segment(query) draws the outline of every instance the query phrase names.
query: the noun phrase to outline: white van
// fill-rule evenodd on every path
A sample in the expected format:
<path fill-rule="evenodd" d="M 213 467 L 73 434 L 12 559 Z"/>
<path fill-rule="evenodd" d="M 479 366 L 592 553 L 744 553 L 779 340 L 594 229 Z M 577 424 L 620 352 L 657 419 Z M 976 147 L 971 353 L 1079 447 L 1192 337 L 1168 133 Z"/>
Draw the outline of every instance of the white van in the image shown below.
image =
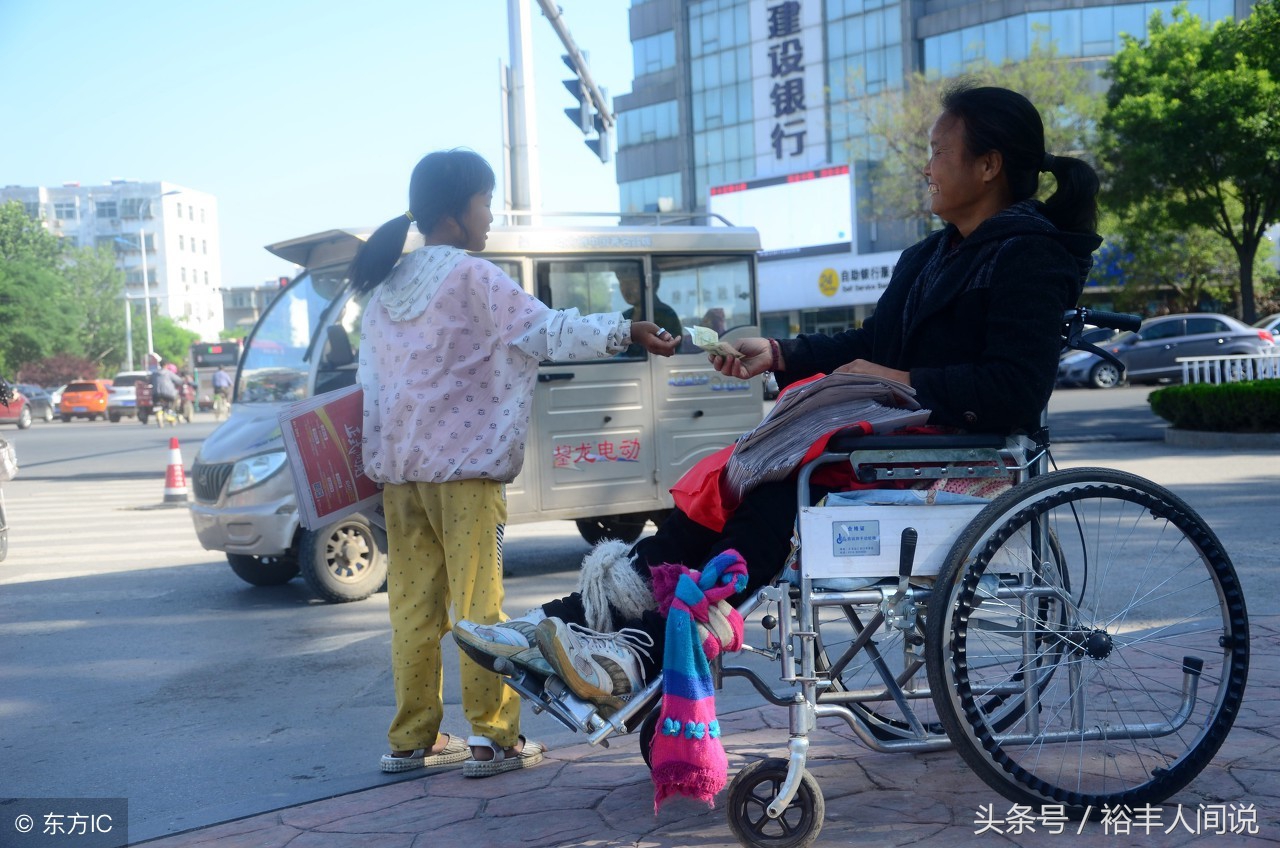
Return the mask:
<path fill-rule="evenodd" d="M 276 415 L 286 404 L 354 383 L 364 297 L 353 296 L 345 272 L 367 231 L 332 230 L 268 246 L 269 251 L 307 269 L 271 302 L 249 336 L 238 368 L 231 416 L 203 444 L 191 470 L 195 498 L 191 511 L 198 537 L 206 549 L 224 551 L 235 574 L 255 585 L 278 585 L 301 573 L 318 595 L 330 601 L 359 600 L 378 590 L 385 578 L 385 536 L 361 514 L 311 532 L 301 527 Z M 509 523 L 573 519 L 586 541 L 638 538 L 647 520 L 659 521 L 674 504 L 668 490 L 686 469 L 760 422 L 763 394 L 759 382 L 723 377 L 688 340 L 673 358 L 653 357 L 638 347 L 608 359 L 540 366 L 524 470 L 507 488 Z M 638 281 L 644 317 L 714 328 L 726 339 L 758 335 L 756 265 L 759 238 L 754 228 L 664 226 L 576 227 L 495 226 L 482 255 L 550 306 L 592 313 L 632 309 L 622 291 L 634 301 Z M 421 245 L 415 231 L 407 250 Z"/>

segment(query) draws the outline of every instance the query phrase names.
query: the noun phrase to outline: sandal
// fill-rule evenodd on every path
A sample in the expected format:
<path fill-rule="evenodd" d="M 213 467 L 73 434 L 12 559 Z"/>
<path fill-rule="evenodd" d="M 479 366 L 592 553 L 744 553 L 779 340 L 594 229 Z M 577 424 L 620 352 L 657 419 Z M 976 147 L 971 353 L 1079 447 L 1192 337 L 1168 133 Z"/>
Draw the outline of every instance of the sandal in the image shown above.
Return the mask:
<path fill-rule="evenodd" d="M 460 738 L 450 734 L 443 750 L 433 755 L 429 749 L 417 749 L 404 756 L 395 756 L 391 754 L 385 754 L 381 757 L 380 768 L 383 773 L 397 773 L 420 768 L 429 768 L 455 765 L 466 761 L 470 756 L 469 746 Z"/>
<path fill-rule="evenodd" d="M 502 748 L 487 737 L 472 736 L 467 739 L 467 745 L 474 747 L 488 747 L 495 753 L 492 760 L 467 759 L 463 764 L 463 776 L 471 778 L 484 778 L 514 770 L 533 767 L 542 762 L 545 748 L 541 743 L 528 740 L 521 734 L 520 738 L 524 743 L 520 753 L 509 756 Z"/>

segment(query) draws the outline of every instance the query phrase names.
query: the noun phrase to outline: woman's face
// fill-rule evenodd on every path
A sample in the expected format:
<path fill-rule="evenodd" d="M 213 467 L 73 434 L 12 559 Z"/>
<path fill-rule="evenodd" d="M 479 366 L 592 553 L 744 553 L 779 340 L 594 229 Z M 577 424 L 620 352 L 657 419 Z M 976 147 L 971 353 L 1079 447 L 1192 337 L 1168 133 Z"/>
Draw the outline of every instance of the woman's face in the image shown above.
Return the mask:
<path fill-rule="evenodd" d="M 490 209 L 493 194 L 491 190 L 473 195 L 464 214 L 458 222 L 462 231 L 459 235 L 459 239 L 466 242 L 455 245 L 463 249 L 475 252 L 482 251 L 485 247 L 493 216 Z"/>
<path fill-rule="evenodd" d="M 988 164 L 983 157 L 971 157 L 964 144 L 964 124 L 961 119 L 945 113 L 935 121 L 930 133 L 930 157 L 923 173 L 927 180 L 931 211 L 945 221 L 959 226 L 974 214 L 988 193 Z"/>

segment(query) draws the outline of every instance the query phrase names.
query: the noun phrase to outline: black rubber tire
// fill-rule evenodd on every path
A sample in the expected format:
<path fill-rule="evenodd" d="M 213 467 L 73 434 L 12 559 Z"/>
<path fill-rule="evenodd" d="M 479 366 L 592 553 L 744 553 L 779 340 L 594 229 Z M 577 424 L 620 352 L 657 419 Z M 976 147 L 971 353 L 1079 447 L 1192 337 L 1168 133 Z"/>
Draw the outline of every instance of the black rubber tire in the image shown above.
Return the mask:
<path fill-rule="evenodd" d="M 1107 389 L 1117 387 L 1123 380 L 1123 372 L 1113 364 L 1104 360 L 1094 365 L 1089 374 L 1088 383 L 1092 388 Z"/>
<path fill-rule="evenodd" d="M 262 587 L 284 585 L 299 573 L 297 561 L 291 556 L 258 556 L 228 553 L 226 557 L 231 568 L 236 575 L 249 584 Z"/>
<path fill-rule="evenodd" d="M 63 423 L 69 423 L 72 419 L 71 415 L 64 414 L 60 416 Z"/>
<path fill-rule="evenodd" d="M 816 841 L 825 820 L 825 801 L 816 779 L 806 769 L 792 802 L 777 819 L 768 818 L 767 807 L 778 794 L 787 772 L 788 761 L 780 758 L 770 758 L 751 763 L 740 771 L 730 783 L 726 813 L 730 828 L 741 844 L 755 848 L 806 848 Z"/>
<path fill-rule="evenodd" d="M 647 767 L 652 768 L 651 755 L 652 744 L 656 734 L 661 711 L 661 697 L 645 716 L 638 730 L 640 752 Z"/>
<path fill-rule="evenodd" d="M 603 516 L 576 520 L 575 524 L 582 538 L 593 546 L 607 539 L 617 539 L 630 544 L 635 542 L 641 535 L 650 516 L 647 512 L 630 514 Z"/>
<path fill-rule="evenodd" d="M 18 419 L 17 426 L 19 430 L 24 430 L 30 428 L 33 422 L 33 418 L 29 404 L 23 407 Z"/>
<path fill-rule="evenodd" d="M 380 530 L 369 523 L 363 515 L 356 514 L 314 531 L 304 531 L 300 536 L 297 548 L 297 560 L 304 580 L 317 596 L 330 603 L 341 603 L 364 600 L 385 586 L 387 571 L 386 541 Z"/>
<path fill-rule="evenodd" d="M 1249 644 L 1246 605 L 1233 566 L 1212 530 L 1181 499 L 1150 481 L 1112 469 L 1082 468 L 1042 475 L 1007 491 L 979 514 L 951 548 L 936 586 L 926 641 L 927 667 L 939 717 L 961 756 L 983 781 L 1017 804 L 1062 804 L 1069 813 L 1161 803 L 1195 778 L 1221 746 L 1238 712 L 1247 679 Z M 1029 731 L 1020 709 L 1017 722 L 995 727 L 989 703 L 1009 714 L 1008 702 L 991 696 L 997 688 L 1027 688 L 1008 671 L 1027 668 L 1027 639 L 1031 636 L 1037 654 L 1055 652 L 1031 695 L 1037 727 Z M 1029 630 L 1023 602 L 1005 592 L 1018 576 L 1032 581 L 1065 615 L 1036 615 L 1035 631 Z M 1047 528 L 1054 534 L 1063 581 L 1043 579 L 1034 551 Z M 1185 685 L 1193 678 L 1198 688 L 1187 717 L 1178 720 Z M 1077 707 L 1088 716 L 1077 730 Z M 1146 729 L 1168 723 L 1162 735 Z M 1143 728 L 1126 735 L 1126 725 Z"/>

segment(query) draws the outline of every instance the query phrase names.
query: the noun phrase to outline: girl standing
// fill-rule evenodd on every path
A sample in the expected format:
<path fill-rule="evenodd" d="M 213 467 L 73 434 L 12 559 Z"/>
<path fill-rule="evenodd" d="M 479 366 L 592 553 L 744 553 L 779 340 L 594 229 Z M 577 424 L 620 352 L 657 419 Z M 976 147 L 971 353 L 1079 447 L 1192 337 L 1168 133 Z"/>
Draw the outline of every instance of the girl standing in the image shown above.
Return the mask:
<path fill-rule="evenodd" d="M 538 362 L 600 358 L 625 349 L 633 341 L 652 353 L 670 357 L 679 341 L 650 321 L 627 321 L 618 313 L 588 315 L 551 309 L 521 288 L 492 263 L 469 254 L 483 250 L 493 218 L 490 209 L 495 178 L 490 166 L 473 151 L 453 150 L 429 154 L 416 165 L 410 181 L 409 211 L 378 228 L 355 258 L 350 276 L 357 291 L 373 292 L 364 311 L 358 377 L 364 393 L 363 461 L 367 475 L 382 484 L 389 545 L 388 591 L 397 710 L 388 733 L 391 752 L 382 757 L 381 769 L 389 772 L 462 763 L 465 777 L 486 777 L 540 763 L 544 746 L 519 734 L 519 698 L 494 675 L 464 656 L 460 661 L 463 710 L 473 735 L 464 742 L 439 731 L 443 718 L 443 685 L 440 641 L 454 620 L 499 624 L 503 599 L 501 545 L 506 516 L 505 485 L 521 471 Z M 410 222 L 424 235 L 425 246 L 401 258 Z"/>

